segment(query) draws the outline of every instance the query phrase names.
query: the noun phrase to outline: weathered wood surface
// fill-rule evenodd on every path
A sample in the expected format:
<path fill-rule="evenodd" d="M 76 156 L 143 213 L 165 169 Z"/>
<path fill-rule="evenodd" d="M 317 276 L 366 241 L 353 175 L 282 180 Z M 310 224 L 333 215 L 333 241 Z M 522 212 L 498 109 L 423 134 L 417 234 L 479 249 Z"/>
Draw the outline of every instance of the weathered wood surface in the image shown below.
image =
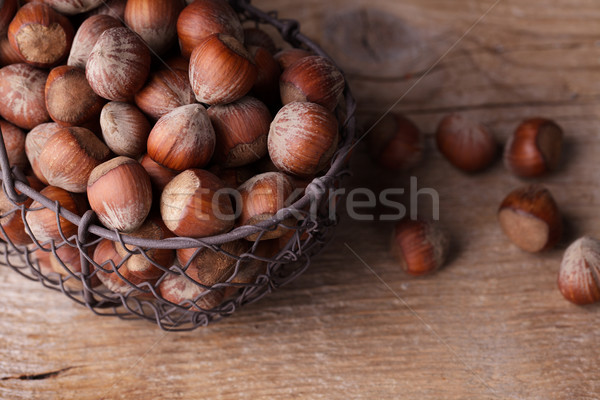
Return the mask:
<path fill-rule="evenodd" d="M 528 255 L 509 245 L 498 229 L 494 212 L 505 193 L 522 182 L 508 174 L 500 162 L 484 173 L 468 177 L 449 167 L 429 142 L 428 160 L 415 172 L 420 187 L 432 187 L 439 191 L 442 225 L 452 234 L 453 256 L 447 266 L 434 276 L 416 279 L 405 276 L 387 253 L 391 223 L 344 220 L 333 243 L 297 281 L 219 324 L 190 333 L 164 333 L 147 323 L 97 317 L 55 293 L 0 267 L 0 399 L 107 399 L 194 398 L 227 399 L 317 398 L 330 399 L 591 399 L 600 397 L 600 307 L 576 307 L 562 299 L 555 282 L 562 251 L 570 241 L 583 234 L 600 236 L 600 175 L 597 168 L 600 151 L 600 4 L 595 0 L 518 1 L 502 0 L 394 108 L 408 113 L 429 134 L 441 116 L 452 110 L 462 110 L 488 124 L 502 142 L 522 118 L 535 115 L 552 116 L 564 127 L 568 138 L 567 153 L 561 171 L 542 180 L 551 189 L 568 220 L 568 234 L 560 248 L 541 255 Z M 316 38 L 347 70 L 359 102 L 361 120 L 381 112 L 396 102 L 493 4 L 493 0 L 385 0 L 329 1 L 255 0 L 255 4 L 301 21 L 303 31 Z M 361 146 L 353 159 L 355 176 L 348 185 L 381 188 L 405 185 L 408 177 L 395 177 L 372 168 Z M 420 210 L 427 214 L 428 204 L 424 197 Z"/>

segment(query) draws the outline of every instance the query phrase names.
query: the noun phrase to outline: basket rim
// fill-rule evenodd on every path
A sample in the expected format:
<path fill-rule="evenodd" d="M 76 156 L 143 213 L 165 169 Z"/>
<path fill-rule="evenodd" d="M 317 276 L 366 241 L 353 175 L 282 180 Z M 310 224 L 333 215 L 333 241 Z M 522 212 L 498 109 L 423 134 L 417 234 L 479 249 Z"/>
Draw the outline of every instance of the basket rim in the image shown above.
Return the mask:
<path fill-rule="evenodd" d="M 287 207 L 280 210 L 275 217 L 254 225 L 239 226 L 226 233 L 201 238 L 177 237 L 162 239 L 147 239 L 135 237 L 105 227 L 95 223 L 95 218 L 80 216 L 65 209 L 29 186 L 25 177 L 18 167 L 10 167 L 3 136 L 0 128 L 0 162 L 2 185 L 9 199 L 16 202 L 26 196 L 41 204 L 77 226 L 80 236 L 89 233 L 101 238 L 145 248 L 174 249 L 214 246 L 245 238 L 250 235 L 262 232 L 281 223 L 287 218 L 303 209 L 312 202 L 320 202 L 325 193 L 323 188 L 330 188 L 338 176 L 342 174 L 353 145 L 356 132 L 355 110 L 356 104 L 344 72 L 340 68 L 345 80 L 344 97 L 346 105 L 346 120 L 340 123 L 341 140 L 328 170 L 324 175 L 316 177 L 305 189 L 303 196 Z M 298 21 L 278 18 L 276 13 L 267 13 L 251 5 L 249 0 L 230 0 L 230 4 L 239 11 L 252 16 L 255 21 L 274 26 L 286 42 L 296 45 L 304 45 L 318 55 L 325 57 L 335 64 L 334 60 L 319 46 L 300 32 Z M 37 246 L 41 247 L 38 239 L 32 238 Z"/>

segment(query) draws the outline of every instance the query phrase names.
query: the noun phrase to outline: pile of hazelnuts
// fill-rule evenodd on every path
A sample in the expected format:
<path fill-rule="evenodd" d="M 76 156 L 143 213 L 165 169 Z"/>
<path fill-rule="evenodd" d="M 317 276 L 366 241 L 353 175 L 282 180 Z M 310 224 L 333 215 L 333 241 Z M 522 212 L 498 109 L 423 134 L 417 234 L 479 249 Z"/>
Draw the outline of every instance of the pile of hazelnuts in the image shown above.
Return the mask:
<path fill-rule="evenodd" d="M 510 241 L 524 251 L 536 253 L 555 247 L 561 239 L 563 231 L 563 220 L 557 204 L 549 190 L 539 183 L 532 183 L 511 191 L 500 204 L 497 215 L 500 228 Z M 537 179 L 559 168 L 563 146 L 563 131 L 557 123 L 548 118 L 532 118 L 522 122 L 510 137 L 504 147 L 503 158 L 505 166 L 512 174 L 525 179 Z M 499 146 L 491 131 L 483 124 L 458 113 L 446 116 L 439 124 L 435 136 L 436 148 L 454 167 L 466 173 L 472 174 L 488 168 L 497 158 Z M 440 268 L 445 262 L 449 246 L 447 237 L 435 221 L 403 219 L 396 224 L 393 237 L 392 252 L 405 271 L 413 275 L 424 275 Z M 369 142 L 372 158 L 382 167 L 393 170 L 408 170 L 419 164 L 423 158 L 424 138 L 416 125 L 404 116 L 391 114 L 383 119 L 370 133 Z M 558 277 L 558 286 L 565 299 L 577 304 L 589 304 L 600 300 L 600 240 L 585 236 L 575 241 L 565 251 Z"/>
<path fill-rule="evenodd" d="M 81 216 L 90 208 L 107 229 L 138 238 L 161 239 L 172 237 L 202 238 L 226 233 L 239 226 L 252 225 L 271 219 L 294 199 L 289 197 L 328 169 L 338 145 L 340 126 L 338 115 L 345 85 L 343 74 L 329 59 L 298 48 L 279 50 L 271 34 L 255 25 L 244 27 L 235 10 L 225 0 L 38 0 L 28 1 L 6 0 L 0 6 L 0 124 L 10 163 L 26 172 L 29 185 L 64 209 Z M 163 298 L 173 303 L 213 307 L 233 292 L 205 289 L 219 282 L 252 283 L 267 265 L 258 259 L 236 267 L 236 257 L 251 250 L 264 258 L 275 256 L 295 231 L 282 226 L 222 245 L 229 257 L 208 248 L 150 249 L 143 254 L 134 246 L 104 239 L 87 249 L 91 258 L 104 269 L 94 271 L 91 286 L 103 285 L 117 294 L 131 294 L 133 284 L 157 285 Z M 69 287 L 81 288 L 79 251 L 73 239 L 78 227 L 32 199 L 16 206 L 3 194 L 0 200 L 1 237 L 16 246 L 42 246 L 46 251 L 35 252 L 41 270 L 60 274 Z M 226 188 L 238 191 L 241 202 L 217 193 Z M 167 272 L 171 264 L 183 269 L 187 275 Z"/>

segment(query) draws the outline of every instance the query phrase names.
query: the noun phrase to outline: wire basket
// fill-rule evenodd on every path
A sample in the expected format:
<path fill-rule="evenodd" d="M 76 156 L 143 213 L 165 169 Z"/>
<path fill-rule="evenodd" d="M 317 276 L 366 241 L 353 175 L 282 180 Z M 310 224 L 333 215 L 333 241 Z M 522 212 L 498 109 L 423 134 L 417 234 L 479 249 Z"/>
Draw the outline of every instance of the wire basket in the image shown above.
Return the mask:
<path fill-rule="evenodd" d="M 100 316 L 117 316 L 123 319 L 144 319 L 155 322 L 161 329 L 183 331 L 191 330 L 230 315 L 243 305 L 253 302 L 296 278 L 308 268 L 312 257 L 322 250 L 331 237 L 338 218 L 334 211 L 337 198 L 331 188 L 338 187 L 347 170 L 348 154 L 352 148 L 355 132 L 355 102 L 347 85 L 337 113 L 341 128 L 341 139 L 328 171 L 322 176 L 315 178 L 306 188 L 302 197 L 271 219 L 252 226 L 241 226 L 228 233 L 200 239 L 176 237 L 159 240 L 144 239 L 109 230 L 97 224 L 95 214 L 91 210 L 80 216 L 60 207 L 59 203 L 51 201 L 29 186 L 23 172 L 16 167 L 10 167 L 3 138 L 0 131 L 0 164 L 4 191 L 14 208 L 1 216 L 19 213 L 27 232 L 33 241 L 31 245 L 17 245 L 11 242 L 1 226 L 1 236 L 7 240 L 0 243 L 0 262 L 29 279 L 41 282 L 44 286 L 61 292 L 74 301 L 85 306 Z M 190 277 L 190 265 L 182 265 L 176 262 L 161 266 L 149 253 L 158 249 L 193 249 L 194 256 L 206 251 L 230 261 L 227 274 L 212 285 L 204 285 Z M 298 23 L 292 20 L 278 19 L 275 12 L 266 13 L 252 6 L 248 0 L 229 0 L 243 20 L 274 26 L 285 41 L 295 47 L 304 48 L 327 58 L 325 52 L 300 32 Z M 61 217 L 77 226 L 77 234 L 67 238 L 61 231 L 62 241 L 39 242 L 26 222 L 27 212 L 41 209 L 25 207 L 24 201 L 32 199 L 55 213 L 59 228 Z M 121 274 L 120 267 L 133 257 L 142 257 L 163 272 L 162 276 L 154 281 L 137 282 Z M 121 260 L 98 264 L 90 257 L 91 251 L 104 239 L 119 243 L 128 251 Z M 279 227 L 289 229 L 286 240 L 279 240 L 275 250 L 265 250 L 264 241 L 245 242 L 246 247 L 232 246 L 250 235 L 260 236 Z M 171 280 L 197 294 L 182 302 L 176 304 L 165 299 L 159 289 L 165 280 Z M 97 274 L 116 274 L 126 285 L 126 290 L 110 291 L 103 285 L 97 285 Z M 51 258 L 60 265 L 61 273 L 43 267 L 41 260 Z M 64 258 L 65 248 L 78 255 L 75 260 Z M 80 272 L 69 266 L 76 262 L 80 264 Z M 298 223 L 288 226 L 291 215 Z"/>

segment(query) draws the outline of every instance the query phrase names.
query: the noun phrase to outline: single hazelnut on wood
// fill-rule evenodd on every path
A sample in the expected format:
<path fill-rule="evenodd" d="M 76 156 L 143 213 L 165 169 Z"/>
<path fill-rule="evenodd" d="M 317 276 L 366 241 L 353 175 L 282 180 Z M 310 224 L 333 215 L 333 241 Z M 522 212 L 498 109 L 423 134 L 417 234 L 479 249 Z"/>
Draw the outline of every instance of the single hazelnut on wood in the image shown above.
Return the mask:
<path fill-rule="evenodd" d="M 23 171 L 27 168 L 28 162 L 25 151 L 25 147 L 26 135 L 21 129 L 10 123 L 0 119 L 0 128 L 8 158 L 9 164 L 12 166 L 17 166 Z"/>
<path fill-rule="evenodd" d="M 35 68 L 28 64 L 20 63 L 7 66 L 0 69 L 0 111 L 0 116 L 17 126 L 24 129 L 32 129 L 38 125 L 50 120 L 45 103 L 44 90 L 46 81 L 48 76 L 47 72 Z"/>
<path fill-rule="evenodd" d="M 162 249 L 156 248 L 144 249 L 144 255 L 137 246 L 126 244 L 124 247 L 121 243 L 116 242 L 115 247 L 119 255 L 125 259 L 129 252 L 133 253 L 126 261 L 126 268 L 134 275 L 146 279 L 159 279 L 165 271 L 153 264 L 157 264 L 167 269 L 170 267 L 175 255 L 175 251 L 171 249 Z M 160 219 L 149 218 L 139 228 L 127 235 L 130 237 L 142 238 L 154 240 L 161 240 L 173 236 L 164 225 Z"/>
<path fill-rule="evenodd" d="M 153 283 L 153 280 L 142 278 L 131 273 L 127 267 L 126 263 L 116 250 L 116 243 L 106 239 L 102 239 L 95 248 L 93 255 L 93 260 L 98 266 L 97 276 L 107 289 L 115 293 L 123 295 L 139 296 L 143 293 L 134 287 L 142 284 L 146 282 Z"/>
<path fill-rule="evenodd" d="M 404 271 L 411 275 L 419 276 L 428 274 L 438 269 L 445 263 L 449 249 L 449 241 L 446 235 L 440 228 L 437 223 L 432 221 L 414 220 L 405 218 L 396 223 L 392 239 L 392 254 L 396 259 Z"/>
<path fill-rule="evenodd" d="M 476 172 L 484 169 L 490 165 L 496 157 L 498 148 L 497 143 L 490 131 L 482 124 L 470 119 L 462 114 L 451 114 L 444 118 L 438 126 L 436 134 L 436 141 L 438 149 L 452 165 L 466 172 Z"/>
<path fill-rule="evenodd" d="M 128 27 L 139 35 L 146 42 L 153 52 L 159 55 L 165 53 L 175 41 L 177 37 L 177 33 L 176 24 L 180 13 L 185 6 L 184 0 L 165 0 L 161 1 L 151 0 L 128 0 L 125 10 L 124 19 Z"/>
<path fill-rule="evenodd" d="M 216 34 L 208 37 L 195 48 L 190 59 L 190 83 L 198 101 L 204 103 L 213 105 L 229 103 L 239 99 L 248 93 L 254 84 L 257 77 L 258 72 L 252 56 L 248 52 L 240 41 L 231 36 L 223 34 Z"/>
<path fill-rule="evenodd" d="M 161 297 L 170 302 L 193 311 L 206 311 L 214 308 L 221 304 L 224 298 L 224 294 L 222 289 L 205 289 L 197 283 L 185 276 L 172 273 L 165 277 L 160 283 L 158 287 Z"/>
<path fill-rule="evenodd" d="M 208 164 L 214 152 L 215 144 L 215 134 L 206 109 L 199 103 L 179 107 L 165 115 L 155 124 L 148 137 L 147 148 L 148 155 L 155 161 L 163 166 L 174 170 L 181 171 L 191 168 L 202 167 Z"/>
<path fill-rule="evenodd" d="M 280 92 L 283 105 L 295 102 L 310 102 L 319 104 L 331 111 L 335 109 L 343 92 L 345 84 L 345 80 L 340 70 L 327 58 L 320 56 L 311 56 L 302 58 L 283 70 L 280 80 Z"/>
<path fill-rule="evenodd" d="M 233 36 L 240 42 L 244 42 L 243 29 L 241 23 L 237 15 L 233 9 L 227 2 L 220 0 L 197 0 L 185 7 L 178 17 L 177 24 L 177 32 L 183 56 L 187 58 L 191 56 L 193 50 L 205 39 L 212 34 L 221 33 L 227 34 Z"/>
<path fill-rule="evenodd" d="M 140 109 L 152 119 L 157 120 L 168 113 L 179 107 L 192 104 L 196 102 L 195 96 L 190 84 L 188 69 L 182 70 L 183 69 L 172 68 L 157 71 L 151 74 L 149 79 L 145 86 L 135 94 L 135 103 Z"/>
<path fill-rule="evenodd" d="M 253 225 L 274 218 L 279 210 L 290 205 L 293 200 L 294 186 L 291 179 L 287 175 L 277 172 L 270 172 L 257 175 L 240 186 L 238 190 L 240 194 L 241 206 L 241 211 L 239 219 L 239 225 Z M 289 230 L 284 225 L 293 225 L 293 219 L 289 218 L 280 225 L 276 227 L 272 230 L 268 230 L 261 234 L 261 232 L 248 236 L 247 240 L 264 240 L 275 239 L 285 234 Z"/>
<path fill-rule="evenodd" d="M 39 180 L 46 185 L 49 183 L 43 175 L 38 164 L 38 159 L 42 149 L 47 140 L 56 133 L 60 131 L 62 127 L 56 123 L 52 122 L 53 123 L 46 123 L 38 125 L 27 134 L 25 140 L 25 152 L 34 173 Z"/>
<path fill-rule="evenodd" d="M 101 5 L 105 0 L 42 0 L 47 4 L 57 11 L 63 14 L 68 15 L 73 15 L 83 13 L 91 10 Z"/>
<path fill-rule="evenodd" d="M 49 240 L 54 240 L 58 242 L 62 242 L 63 238 L 60 233 L 62 231 L 64 237 L 68 239 L 72 236 L 77 234 L 77 226 L 61 216 L 58 219 L 60 223 L 60 228 L 57 224 L 57 216 L 55 211 L 44 207 L 41 203 L 34 201 L 29 208 L 31 211 L 26 212 L 26 221 L 36 240 L 43 243 Z M 48 186 L 39 192 L 51 201 L 59 203 L 60 207 L 80 216 L 83 215 L 88 208 L 83 195 L 71 193 L 63 189 L 53 186 Z"/>
<path fill-rule="evenodd" d="M 309 51 L 297 48 L 290 48 L 282 50 L 275 54 L 274 59 L 279 63 L 282 70 L 284 70 L 293 64 L 297 61 L 305 57 L 314 56 L 314 54 Z"/>
<path fill-rule="evenodd" d="M 581 305 L 594 303 L 600 301 L 600 241 L 591 237 L 585 236 L 572 243 L 565 251 L 561 264 L 558 276 L 558 286 L 560 291 L 565 298 L 573 303 Z"/>
<path fill-rule="evenodd" d="M 19 6 L 18 1 L 16 0 L 4 0 L 0 5 L 0 37 L 5 35 L 7 32 L 9 24 L 13 18 Z"/>
<path fill-rule="evenodd" d="M 28 197 L 22 202 L 15 204 L 9 199 L 4 190 L 0 190 L 0 224 L 3 228 L 0 232 L 0 238 L 6 242 L 11 243 L 17 246 L 20 246 L 32 243 L 32 239 L 28 234 L 25 229 L 21 210 L 18 208 L 22 205 L 29 207 L 34 200 Z M 29 186 L 36 190 L 41 190 L 43 186 L 41 182 L 34 177 L 27 177 Z"/>
<path fill-rule="evenodd" d="M 284 172 L 303 177 L 310 177 L 315 175 L 326 167 L 337 149 L 338 139 L 338 124 L 334 115 L 325 108 L 315 103 L 301 102 L 295 102 L 286 105 L 280 109 L 271 124 L 268 136 L 268 151 L 271 159 L 277 168 Z"/>
<path fill-rule="evenodd" d="M 275 43 L 272 37 L 266 32 L 262 29 L 257 27 L 248 27 L 244 29 L 244 43 L 247 47 L 254 46 L 263 48 L 271 54 L 275 54 L 277 52 L 277 48 Z"/>
<path fill-rule="evenodd" d="M 122 23 L 119 20 L 108 15 L 96 15 L 88 18 L 84 21 L 76 32 L 70 52 L 67 64 L 85 70 L 88 58 L 96 42 L 103 32 L 111 28 L 122 27 Z"/>
<path fill-rule="evenodd" d="M 126 27 L 106 29 L 98 39 L 89 56 L 86 66 L 86 76 L 91 87 L 98 95 L 109 100 L 118 101 L 126 101 L 133 98 L 136 92 L 142 88 L 149 74 L 151 58 L 149 49 L 138 36 Z"/>
<path fill-rule="evenodd" d="M 103 0 L 100 6 L 95 8 L 87 13 L 88 18 L 95 15 L 107 15 L 112 17 L 120 21 L 124 21 L 125 7 L 126 9 L 127 0 Z"/>
<path fill-rule="evenodd" d="M 167 168 L 155 162 L 148 154 L 144 154 L 139 161 L 149 175 L 153 189 L 153 194 L 160 196 L 165 186 L 176 176 L 177 176 L 178 172 Z"/>
<path fill-rule="evenodd" d="M 388 113 L 379 120 L 371 122 L 371 126 L 367 131 L 367 140 L 371 159 L 378 165 L 384 168 L 395 171 L 404 171 L 412 169 L 422 162 L 424 153 L 424 139 L 423 135 L 417 126 L 409 119 L 401 115 L 392 113 Z"/>
<path fill-rule="evenodd" d="M 563 142 L 563 131 L 555 122 L 544 118 L 534 118 L 525 121 L 521 124 L 509 139 L 505 147 L 504 154 L 504 162 L 509 171 L 518 176 L 523 177 L 537 177 L 557 169 L 559 165 L 561 157 Z"/>
<path fill-rule="evenodd" d="M 93 119 L 98 117 L 105 101 L 95 93 L 89 85 L 85 75 L 85 71 L 76 67 L 66 66 L 55 67 L 50 72 L 45 87 L 45 99 L 48 112 L 51 118 L 56 122 L 64 126 L 80 126 Z"/>
<path fill-rule="evenodd" d="M 507 195 L 501 204 L 498 213 L 498 219 L 503 232 L 513 243 L 523 250 L 530 252 L 537 252 L 554 247 L 561 238 L 562 230 L 562 218 L 555 200 L 547 189 L 540 185 L 530 185 L 516 189 Z"/>
<path fill-rule="evenodd" d="M 144 222 L 150 211 L 152 203 L 152 192 L 150 179 L 146 171 L 137 161 L 127 157 L 119 156 L 101 164 L 92 170 L 87 183 L 87 195 L 91 207 L 96 213 L 101 223 L 109 229 L 124 232 L 132 232 L 139 228 Z"/>
<path fill-rule="evenodd" d="M 272 119 L 269 110 L 266 105 L 256 98 L 247 96 L 235 102 L 224 105 L 216 105 L 209 107 L 208 114 L 216 135 L 216 146 L 213 158 L 215 162 L 224 167 L 237 167 L 257 161 L 267 154 L 267 137 Z"/>
<path fill-rule="evenodd" d="M 8 37 L 11 45 L 21 56 L 25 62 L 37 67 L 46 68 L 57 65 L 67 57 L 74 37 L 73 27 L 68 19 L 55 11 L 46 4 L 42 3 L 29 3 L 20 8 L 8 28 Z"/>
<path fill-rule="evenodd" d="M 38 167 L 49 184 L 76 193 L 85 193 L 89 176 L 94 168 L 108 159 L 110 152 L 107 146 L 103 143 L 88 129 L 77 127 L 62 128 L 62 129 L 50 137 L 43 146 L 38 158 Z"/>
<path fill-rule="evenodd" d="M 105 143 L 115 154 L 132 158 L 136 158 L 145 152 L 148 138 L 151 128 L 150 123 L 144 115 L 136 106 L 129 103 L 119 102 L 114 101 L 108 103 L 102 108 L 100 116 L 100 124 L 103 138 Z"/>
<path fill-rule="evenodd" d="M 168 229 L 177 235 L 198 238 L 224 233 L 233 228 L 235 219 L 229 191 L 225 191 L 225 186 L 221 180 L 207 171 L 196 169 L 189 169 L 178 175 L 166 185 L 162 193 L 160 203 L 160 209 L 163 220 Z"/>
<path fill-rule="evenodd" d="M 12 64 L 20 63 L 24 62 L 21 56 L 17 51 L 13 49 L 9 42 L 8 38 L 5 36 L 0 36 L 0 67 Z"/>

